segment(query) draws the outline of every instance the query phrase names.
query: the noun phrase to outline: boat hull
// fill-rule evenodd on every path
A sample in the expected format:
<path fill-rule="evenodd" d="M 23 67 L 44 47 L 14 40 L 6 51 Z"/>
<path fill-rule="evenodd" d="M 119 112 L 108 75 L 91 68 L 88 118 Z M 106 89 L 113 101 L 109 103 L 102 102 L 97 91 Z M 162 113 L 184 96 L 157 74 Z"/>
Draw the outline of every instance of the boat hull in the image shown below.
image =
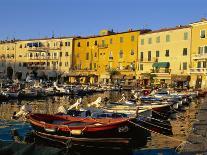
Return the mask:
<path fill-rule="evenodd" d="M 119 121 L 112 121 L 115 119 L 111 119 L 112 123 L 109 123 L 102 125 L 101 119 L 96 119 L 97 123 L 93 126 L 79 126 L 71 123 L 69 127 L 67 124 L 61 125 L 56 125 L 42 121 L 37 121 L 33 119 L 29 118 L 30 123 L 34 129 L 37 135 L 42 136 L 42 137 L 47 139 L 48 138 L 58 142 L 67 143 L 68 140 L 72 140 L 75 144 L 94 145 L 118 145 L 116 146 L 123 145 L 129 145 L 139 147 L 146 145 L 147 141 L 147 137 L 149 136 L 149 132 L 146 130 L 137 126 L 133 123 L 131 123 L 137 120 L 135 119 L 130 119 L 126 118 L 122 119 Z M 75 119 L 72 121 L 80 122 L 85 119 L 85 120 L 92 121 L 88 118 L 73 118 L 70 116 L 71 117 L 67 117 L 67 120 L 71 119 Z M 48 117 L 48 115 L 44 116 Z"/>

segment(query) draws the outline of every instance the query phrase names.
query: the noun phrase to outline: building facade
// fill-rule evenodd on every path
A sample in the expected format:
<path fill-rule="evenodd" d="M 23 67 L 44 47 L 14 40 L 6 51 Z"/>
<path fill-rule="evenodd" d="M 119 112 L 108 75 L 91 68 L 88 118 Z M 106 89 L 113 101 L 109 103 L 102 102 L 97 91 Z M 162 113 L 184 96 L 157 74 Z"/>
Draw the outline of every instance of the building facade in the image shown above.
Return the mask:
<path fill-rule="evenodd" d="M 138 78 L 142 80 L 145 85 L 151 83 L 153 80 L 155 84 L 160 84 L 164 83 L 171 84 L 173 81 L 179 84 L 183 85 L 183 82 L 189 82 L 190 78 L 188 77 L 189 73 L 190 62 L 191 48 L 191 26 L 179 26 L 172 28 L 162 29 L 145 33 L 140 35 L 139 43 L 138 66 Z"/>
<path fill-rule="evenodd" d="M 58 74 L 63 74 L 67 75 L 72 66 L 73 38 L 55 38 L 39 39 L 19 40 L 15 40 L 8 42 L 2 42 L 0 45 L 1 65 L 0 69 L 2 74 L 6 75 L 11 74 L 14 78 L 17 74 L 20 75 L 21 73 L 21 79 L 25 79 L 27 75 L 32 73 L 36 76 L 41 77 L 54 78 L 58 76 Z"/>
<path fill-rule="evenodd" d="M 207 88 L 207 48 L 207 20 L 205 19 L 201 19 L 201 21 L 195 22 L 189 25 L 193 26 L 192 27 L 192 54 L 191 58 L 192 64 L 190 71 L 191 79 L 191 86 L 198 88 Z"/>
<path fill-rule="evenodd" d="M 126 32 L 119 33 L 115 33 L 112 31 L 102 30 L 99 36 L 96 36 L 77 38 L 74 41 L 74 50 L 75 52 L 73 58 L 74 65 L 73 67 L 75 72 L 79 75 L 90 77 L 94 77 L 96 78 L 81 79 L 87 83 L 91 81 L 92 83 L 101 82 L 107 83 L 114 79 L 118 80 L 125 79 L 131 80 L 136 79 L 136 73 L 138 53 L 138 41 L 140 33 L 147 32 L 149 30 L 130 30 Z"/>

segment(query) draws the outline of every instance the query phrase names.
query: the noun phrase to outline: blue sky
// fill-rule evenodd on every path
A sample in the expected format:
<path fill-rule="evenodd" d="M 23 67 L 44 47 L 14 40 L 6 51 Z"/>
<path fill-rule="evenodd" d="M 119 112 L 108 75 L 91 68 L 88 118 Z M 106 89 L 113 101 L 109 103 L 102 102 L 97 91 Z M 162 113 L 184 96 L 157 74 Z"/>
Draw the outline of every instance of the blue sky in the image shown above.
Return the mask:
<path fill-rule="evenodd" d="M 24 39 L 32 38 L 51 37 L 54 31 L 55 36 L 69 36 L 78 35 L 85 36 L 98 34 L 99 30 L 104 29 L 113 29 L 115 32 L 126 31 L 130 28 L 135 29 L 140 29 L 144 28 L 157 29 L 167 27 L 172 27 L 178 25 L 184 25 L 199 20 L 203 17 L 207 17 L 207 0 L 0 0 L 0 39 L 9 39 L 13 38 Z"/>

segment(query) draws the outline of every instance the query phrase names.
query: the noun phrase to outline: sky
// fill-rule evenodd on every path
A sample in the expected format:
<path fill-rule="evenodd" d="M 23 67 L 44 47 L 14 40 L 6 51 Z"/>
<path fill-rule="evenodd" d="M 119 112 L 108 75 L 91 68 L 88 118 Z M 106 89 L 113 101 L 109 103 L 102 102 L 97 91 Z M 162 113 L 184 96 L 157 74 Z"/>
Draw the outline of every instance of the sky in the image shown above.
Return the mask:
<path fill-rule="evenodd" d="M 185 25 L 199 20 L 204 17 L 207 17 L 207 0 L 0 0 L 0 40 L 11 39 L 15 38 L 20 39 L 38 38 L 47 37 L 52 37 L 53 33 L 55 37 L 66 36 L 80 36 L 97 35 L 101 29 L 108 29 L 117 32 L 127 31 L 129 29 L 142 29 L 147 28 L 152 30 L 169 27 L 173 27 L 177 25 Z"/>

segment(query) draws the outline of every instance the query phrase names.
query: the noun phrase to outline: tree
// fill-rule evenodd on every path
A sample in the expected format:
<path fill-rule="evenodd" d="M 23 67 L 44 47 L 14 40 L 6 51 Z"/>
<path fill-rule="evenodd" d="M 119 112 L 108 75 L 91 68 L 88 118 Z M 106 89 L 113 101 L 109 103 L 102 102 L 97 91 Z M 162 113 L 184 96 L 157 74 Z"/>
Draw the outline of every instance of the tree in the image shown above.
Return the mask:
<path fill-rule="evenodd" d="M 108 72 L 110 76 L 110 79 L 113 83 L 113 76 L 121 74 L 120 73 L 120 72 L 116 70 L 118 69 L 111 68 L 113 69 L 109 69 Z"/>

